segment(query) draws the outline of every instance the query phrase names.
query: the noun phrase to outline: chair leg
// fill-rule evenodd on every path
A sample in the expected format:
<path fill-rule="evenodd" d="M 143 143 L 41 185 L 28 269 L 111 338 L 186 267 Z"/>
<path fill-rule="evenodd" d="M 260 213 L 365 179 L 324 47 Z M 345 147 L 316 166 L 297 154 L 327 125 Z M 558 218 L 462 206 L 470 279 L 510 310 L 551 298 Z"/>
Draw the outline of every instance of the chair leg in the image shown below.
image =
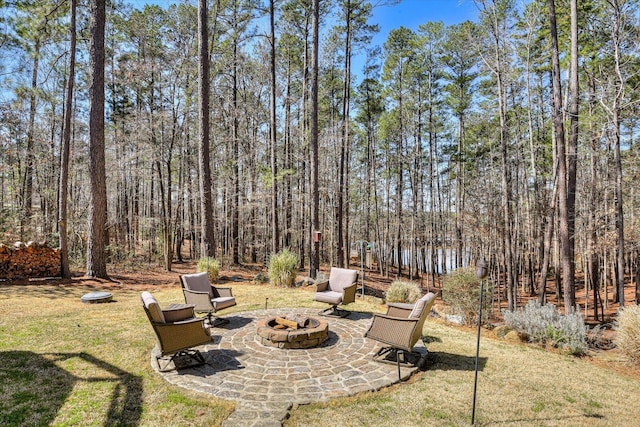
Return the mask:
<path fill-rule="evenodd" d="M 207 321 L 210 327 L 218 327 L 230 323 L 229 319 L 220 318 L 220 317 L 214 315 L 214 314 L 210 312 L 208 313 L 207 314 Z"/>
<path fill-rule="evenodd" d="M 414 351 L 410 352 L 392 347 L 381 347 L 373 357 L 374 360 L 384 363 L 397 365 L 399 382 L 401 380 L 401 367 L 421 367 L 425 359 L 421 353 Z"/>
<path fill-rule="evenodd" d="M 229 319 L 221 318 L 217 316 L 213 316 L 214 318 L 213 323 L 209 322 L 212 327 L 217 327 L 231 323 Z"/>
<path fill-rule="evenodd" d="M 382 347 L 376 354 L 374 357 L 374 360 L 385 363 L 393 363 L 394 359 L 397 367 L 398 377 L 398 381 L 401 382 L 401 362 L 400 360 L 402 355 L 403 364 L 406 364 L 404 356 L 404 350 L 398 349 L 391 347 Z M 385 355 L 390 354 L 387 356 Z"/>
<path fill-rule="evenodd" d="M 164 357 L 160 356 L 156 356 L 156 360 L 160 371 L 164 372 L 168 371 L 167 367 L 173 362 L 175 367 L 175 360 L 179 357 L 189 357 L 197 363 L 187 366 L 192 367 L 204 365 L 206 362 L 203 356 L 199 350 L 189 349 L 186 350 L 182 350 L 173 354 L 169 359 L 164 366 L 165 367 L 161 366 L 160 361 Z M 179 369 L 176 366 L 175 369 Z"/>
<path fill-rule="evenodd" d="M 320 315 L 334 317 L 338 317 L 343 318 L 348 317 L 351 313 L 350 311 L 338 308 L 337 304 L 332 306 L 319 312 Z"/>

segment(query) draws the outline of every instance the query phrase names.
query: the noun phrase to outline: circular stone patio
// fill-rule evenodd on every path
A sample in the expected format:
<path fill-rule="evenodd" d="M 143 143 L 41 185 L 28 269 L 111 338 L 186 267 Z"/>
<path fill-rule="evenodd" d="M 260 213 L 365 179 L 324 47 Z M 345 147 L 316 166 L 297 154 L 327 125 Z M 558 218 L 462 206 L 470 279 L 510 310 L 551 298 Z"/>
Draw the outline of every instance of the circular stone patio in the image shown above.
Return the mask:
<path fill-rule="evenodd" d="M 379 343 L 363 337 L 371 322 L 371 314 L 354 312 L 346 319 L 326 317 L 329 324 L 329 339 L 318 347 L 307 349 L 281 349 L 262 345 L 256 331 L 256 323 L 263 318 L 293 314 L 308 316 L 318 315 L 315 309 L 270 309 L 238 313 L 224 317 L 231 322 L 223 327 L 212 328 L 213 343 L 199 348 L 206 361 L 206 365 L 159 373 L 169 382 L 188 389 L 237 402 L 236 411 L 224 422 L 222 426 L 280 426 L 294 404 L 327 401 L 332 398 L 343 397 L 366 391 L 374 391 L 399 381 L 396 365 L 376 362 L 372 357 L 380 347 Z M 400 373 L 403 379 L 409 377 L 417 368 L 403 368 Z M 419 341 L 414 350 L 427 354 L 425 348 Z M 156 347 L 151 358 L 151 364 L 157 370 L 155 361 Z"/>

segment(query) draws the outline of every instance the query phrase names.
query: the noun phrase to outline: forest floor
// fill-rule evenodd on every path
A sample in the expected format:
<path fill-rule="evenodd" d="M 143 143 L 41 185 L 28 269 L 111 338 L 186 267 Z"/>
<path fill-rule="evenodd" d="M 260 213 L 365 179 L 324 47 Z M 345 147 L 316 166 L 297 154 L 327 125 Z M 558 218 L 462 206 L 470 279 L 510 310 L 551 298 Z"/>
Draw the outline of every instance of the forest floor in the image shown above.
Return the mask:
<path fill-rule="evenodd" d="M 141 285 L 164 286 L 179 286 L 179 275 L 195 271 L 196 265 L 195 261 L 173 262 L 171 272 L 166 271 L 163 266 L 135 259 L 126 264 L 108 265 L 109 281 L 84 277 L 82 271 L 73 270 L 71 282 L 87 285 L 99 285 L 104 288 L 129 288 Z M 576 302 L 580 308 L 586 323 L 591 326 L 598 324 L 608 329 L 611 328 L 619 310 L 619 304 L 613 301 L 613 293 L 610 288 L 604 310 L 599 306 L 599 320 L 594 319 L 592 291 L 587 295 L 582 281 L 577 279 Z M 382 299 L 389 286 L 397 277 L 396 271 L 390 272 L 388 276 L 382 273 L 376 268 L 364 268 L 353 263 L 348 268 L 360 271 L 359 280 L 361 284 L 364 272 L 365 294 Z M 244 264 L 237 266 L 223 266 L 220 273 L 220 282 L 254 282 L 258 276 L 267 277 L 267 267 L 257 264 Z M 502 322 L 501 312 L 507 308 L 507 301 L 505 291 L 500 295 L 495 291 L 489 323 L 498 324 Z M 399 279 L 417 282 L 424 291 L 435 291 L 441 300 L 442 283 L 436 279 L 435 286 L 431 284 L 431 277 L 425 274 L 420 277 L 411 279 L 405 274 Z M 562 299 L 558 302 L 553 279 L 548 279 L 546 301 L 553 304 L 562 311 L 564 306 Z M 520 286 L 518 293 L 518 308 L 526 305 L 527 301 L 537 299 L 537 295 L 531 295 Z M 635 285 L 627 284 L 625 288 L 625 300 L 629 305 L 635 302 Z M 301 270 L 295 282 L 300 283 L 308 279 L 308 272 Z M 329 266 L 324 265 L 320 270 L 328 276 Z M 605 298 L 604 292 L 601 291 L 601 299 Z M 42 279 L 30 279 L 34 282 Z"/>

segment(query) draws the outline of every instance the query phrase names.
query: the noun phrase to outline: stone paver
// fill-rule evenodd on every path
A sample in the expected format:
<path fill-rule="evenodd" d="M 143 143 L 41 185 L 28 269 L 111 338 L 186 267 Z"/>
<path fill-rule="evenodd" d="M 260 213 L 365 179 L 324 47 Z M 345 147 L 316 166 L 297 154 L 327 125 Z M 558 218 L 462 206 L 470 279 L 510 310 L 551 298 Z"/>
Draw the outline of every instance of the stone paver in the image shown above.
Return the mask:
<path fill-rule="evenodd" d="M 238 313 L 226 317 L 231 323 L 211 330 L 215 342 L 200 348 L 207 363 L 203 366 L 159 373 L 169 382 L 188 389 L 237 402 L 236 410 L 222 425 L 226 427 L 239 426 L 280 426 L 287 417 L 293 405 L 324 401 L 334 398 L 347 396 L 366 391 L 374 391 L 399 381 L 396 365 L 375 362 L 372 357 L 379 348 L 379 343 L 363 337 L 371 321 L 371 314 L 353 312 L 348 319 L 328 318 L 330 338 L 319 347 L 308 349 L 281 349 L 263 345 L 256 333 L 256 324 L 260 319 L 291 314 L 317 316 L 317 311 L 309 309 L 271 309 Z M 400 373 L 403 379 L 409 377 L 417 368 L 403 368 Z M 415 349 L 426 355 L 426 350 L 419 342 Z M 152 366 L 157 369 L 154 355 L 152 355 Z"/>

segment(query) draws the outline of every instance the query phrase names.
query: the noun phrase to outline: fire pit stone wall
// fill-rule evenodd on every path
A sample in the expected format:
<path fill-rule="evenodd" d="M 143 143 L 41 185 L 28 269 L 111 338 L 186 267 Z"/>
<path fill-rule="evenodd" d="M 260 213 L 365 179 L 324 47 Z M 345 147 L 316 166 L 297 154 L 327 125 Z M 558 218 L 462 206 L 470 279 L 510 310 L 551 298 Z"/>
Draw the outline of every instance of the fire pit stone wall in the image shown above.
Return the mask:
<path fill-rule="evenodd" d="M 274 318 L 268 318 L 257 321 L 257 334 L 260 340 L 263 345 L 285 349 L 303 349 L 315 347 L 321 344 L 329 338 L 329 333 L 328 323 L 324 320 L 310 317 L 306 327 L 295 329 L 275 329 L 276 323 Z"/>

